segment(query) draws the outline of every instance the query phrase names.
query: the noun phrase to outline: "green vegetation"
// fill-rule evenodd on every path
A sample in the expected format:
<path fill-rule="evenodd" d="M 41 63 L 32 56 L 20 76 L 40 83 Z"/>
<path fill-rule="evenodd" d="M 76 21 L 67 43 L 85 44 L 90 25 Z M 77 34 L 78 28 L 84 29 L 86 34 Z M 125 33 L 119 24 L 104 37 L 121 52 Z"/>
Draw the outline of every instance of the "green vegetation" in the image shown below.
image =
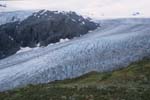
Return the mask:
<path fill-rule="evenodd" d="M 127 68 L 121 69 L 117 71 L 104 73 L 92 72 L 82 76 L 74 79 L 70 79 L 62 81 L 53 82 L 48 84 L 33 85 L 29 85 L 26 87 L 19 89 L 15 89 L 13 90 L 0 93 L 0 100 L 150 100 L 150 59 L 145 59 L 139 62 L 136 62 L 128 66 Z"/>

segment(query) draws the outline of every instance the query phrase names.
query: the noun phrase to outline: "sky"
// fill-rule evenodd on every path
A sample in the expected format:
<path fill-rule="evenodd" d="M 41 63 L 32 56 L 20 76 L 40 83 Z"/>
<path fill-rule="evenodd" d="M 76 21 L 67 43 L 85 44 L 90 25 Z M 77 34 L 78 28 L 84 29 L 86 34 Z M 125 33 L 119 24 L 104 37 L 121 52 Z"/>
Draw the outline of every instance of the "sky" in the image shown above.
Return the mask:
<path fill-rule="evenodd" d="M 140 14 L 135 16 L 140 17 L 150 17 L 150 10 L 149 12 L 150 6 L 150 0 L 0 0 L 0 4 L 5 4 L 7 5 L 6 9 L 5 7 L 0 7 L 0 12 L 9 11 L 19 10 L 44 9 L 54 10 L 67 11 L 75 11 L 83 15 L 97 18 L 106 17 L 130 17 L 134 15 L 132 14 L 140 13 Z"/>

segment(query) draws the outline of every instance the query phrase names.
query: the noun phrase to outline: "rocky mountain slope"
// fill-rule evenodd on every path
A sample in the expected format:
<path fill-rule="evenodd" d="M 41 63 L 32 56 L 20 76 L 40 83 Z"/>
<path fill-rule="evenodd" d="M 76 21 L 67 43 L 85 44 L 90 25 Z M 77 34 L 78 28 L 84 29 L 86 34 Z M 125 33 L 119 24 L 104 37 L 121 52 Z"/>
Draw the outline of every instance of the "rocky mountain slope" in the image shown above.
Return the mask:
<path fill-rule="evenodd" d="M 0 46 L 1 44 L 0 51 L 0 58 L 4 58 L 11 55 L 15 53 L 22 47 L 36 47 L 37 45 L 40 46 L 46 46 L 51 43 L 55 43 L 60 41 L 60 39 L 67 39 L 65 38 L 71 39 L 75 37 L 79 37 L 80 36 L 87 33 L 88 31 L 96 29 L 99 25 L 93 22 L 92 22 L 88 19 L 83 18 L 83 17 L 78 15 L 74 12 L 63 12 L 53 11 L 41 10 L 41 11 L 33 13 L 32 15 L 22 21 L 18 21 L 18 20 L 14 22 L 1 25 L 0 28 Z"/>
<path fill-rule="evenodd" d="M 32 84 L 45 83 L 50 82 L 56 80 L 62 80 L 68 78 L 72 78 L 77 77 L 86 73 L 93 71 L 97 71 L 101 72 L 106 71 L 111 71 L 120 68 L 125 67 L 132 62 L 139 60 L 146 56 L 150 56 L 150 39 L 149 41 L 150 35 L 150 23 L 149 25 L 150 19 L 118 19 L 114 20 L 108 20 L 100 21 L 101 27 L 94 31 L 90 33 L 79 38 L 76 38 L 70 41 L 64 43 L 56 44 L 30 51 L 22 53 L 17 54 L 2 60 L 0 60 L 0 89 L 1 91 L 24 86 L 28 84 Z"/>

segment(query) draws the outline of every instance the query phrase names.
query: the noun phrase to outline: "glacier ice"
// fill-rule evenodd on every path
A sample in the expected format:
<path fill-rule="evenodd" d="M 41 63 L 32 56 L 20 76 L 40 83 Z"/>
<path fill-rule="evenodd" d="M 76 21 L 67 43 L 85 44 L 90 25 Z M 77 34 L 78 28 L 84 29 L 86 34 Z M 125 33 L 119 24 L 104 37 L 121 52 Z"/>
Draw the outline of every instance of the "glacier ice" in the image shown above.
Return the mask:
<path fill-rule="evenodd" d="M 31 14 L 35 11 L 33 10 L 34 11 L 30 10 L 32 11 L 25 10 L 27 11 L 20 11 L 6 12 L 0 12 L 0 25 L 8 23 L 17 21 L 21 21 L 25 19 L 31 15 L 33 15 Z"/>
<path fill-rule="evenodd" d="M 49 45 L 47 47 L 43 47 L 25 52 L 19 53 L 4 59 L 0 60 L 0 91 L 2 91 L 24 86 L 28 84 L 32 84 L 45 83 L 56 80 L 62 80 L 68 78 L 73 78 L 82 75 L 91 71 L 100 71 L 98 72 L 111 71 L 123 67 L 125 67 L 132 62 L 142 59 L 143 57 L 150 56 L 150 19 L 117 19 L 113 20 L 103 20 L 98 22 L 101 23 L 101 27 L 94 31 L 80 37 L 72 40 L 57 44 Z"/>

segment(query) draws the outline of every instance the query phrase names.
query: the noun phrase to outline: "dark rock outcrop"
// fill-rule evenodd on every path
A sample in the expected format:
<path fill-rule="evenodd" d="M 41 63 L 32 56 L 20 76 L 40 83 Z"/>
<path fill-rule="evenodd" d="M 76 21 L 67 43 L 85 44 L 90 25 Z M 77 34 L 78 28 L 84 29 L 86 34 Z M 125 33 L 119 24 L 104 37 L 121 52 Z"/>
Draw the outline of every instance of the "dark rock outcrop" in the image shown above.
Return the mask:
<path fill-rule="evenodd" d="M 34 47 L 38 44 L 40 44 L 40 46 L 46 46 L 50 43 L 55 43 L 59 41 L 60 39 L 67 38 L 71 39 L 71 38 L 80 36 L 81 35 L 86 34 L 89 30 L 93 30 L 97 28 L 99 25 L 93 22 L 78 15 L 74 12 L 65 12 L 51 11 L 41 10 L 41 11 L 34 13 L 26 19 L 21 22 L 18 22 L 8 23 L 0 26 L 0 58 L 3 58 L 15 53 L 16 52 L 18 51 L 20 47 L 26 47 L 26 46 L 30 47 Z"/>

